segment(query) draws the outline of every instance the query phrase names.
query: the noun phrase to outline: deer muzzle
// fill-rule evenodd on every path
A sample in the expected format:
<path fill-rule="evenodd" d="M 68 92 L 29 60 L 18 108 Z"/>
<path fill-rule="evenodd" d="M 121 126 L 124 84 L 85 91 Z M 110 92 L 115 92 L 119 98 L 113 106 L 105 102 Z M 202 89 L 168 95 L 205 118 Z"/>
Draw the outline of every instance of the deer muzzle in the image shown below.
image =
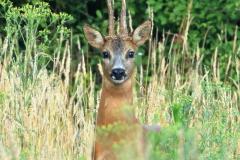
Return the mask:
<path fill-rule="evenodd" d="M 126 76 L 126 73 L 124 69 L 118 68 L 117 69 L 113 69 L 111 74 L 111 78 L 116 81 L 116 80 L 119 81 L 124 80 Z"/>

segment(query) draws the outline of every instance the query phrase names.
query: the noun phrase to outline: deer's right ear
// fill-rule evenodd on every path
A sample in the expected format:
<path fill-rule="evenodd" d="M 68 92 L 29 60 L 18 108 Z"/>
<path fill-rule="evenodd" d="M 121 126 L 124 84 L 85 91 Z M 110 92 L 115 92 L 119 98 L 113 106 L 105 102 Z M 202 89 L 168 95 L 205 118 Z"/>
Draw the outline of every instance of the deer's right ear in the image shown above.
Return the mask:
<path fill-rule="evenodd" d="M 98 49 L 102 47 L 104 43 L 104 41 L 103 37 L 100 32 L 99 32 L 96 30 L 92 28 L 88 25 L 85 24 L 83 28 L 85 36 L 89 44 L 96 48 L 98 48 Z"/>

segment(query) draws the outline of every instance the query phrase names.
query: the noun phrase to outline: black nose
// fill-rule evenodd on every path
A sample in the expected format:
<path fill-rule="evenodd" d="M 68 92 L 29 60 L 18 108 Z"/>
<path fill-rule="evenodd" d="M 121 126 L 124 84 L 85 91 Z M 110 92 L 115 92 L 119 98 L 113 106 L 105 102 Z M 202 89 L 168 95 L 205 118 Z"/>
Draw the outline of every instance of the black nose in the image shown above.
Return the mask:
<path fill-rule="evenodd" d="M 113 80 L 121 80 L 125 77 L 126 73 L 125 75 L 125 70 L 120 68 L 116 69 L 113 69 L 112 72 L 111 76 Z"/>

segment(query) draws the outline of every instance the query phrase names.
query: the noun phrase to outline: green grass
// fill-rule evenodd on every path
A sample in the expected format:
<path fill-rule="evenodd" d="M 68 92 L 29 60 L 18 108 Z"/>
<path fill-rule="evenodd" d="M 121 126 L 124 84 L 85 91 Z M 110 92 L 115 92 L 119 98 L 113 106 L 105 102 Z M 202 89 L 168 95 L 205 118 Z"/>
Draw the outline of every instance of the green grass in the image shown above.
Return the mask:
<path fill-rule="evenodd" d="M 91 74 L 93 69 L 84 62 L 87 52 L 79 46 L 80 59 L 77 71 L 71 71 L 72 40 L 68 30 L 59 30 L 54 37 L 47 32 L 43 34 L 47 37 L 45 42 L 39 41 L 39 32 L 32 32 L 38 30 L 40 26 L 29 23 L 19 25 L 18 21 L 19 15 L 12 12 L 6 27 L 7 36 L 0 38 L 0 54 L 1 59 L 0 74 L 0 159 L 90 159 L 94 135 L 94 128 L 99 100 L 100 91 L 96 89 L 95 75 Z M 224 159 L 240 159 L 240 62 L 236 55 L 230 57 L 231 70 L 235 72 L 235 77 L 224 77 L 229 75 L 220 73 L 219 57 L 221 56 L 217 49 L 212 58 L 210 67 L 206 67 L 202 60 L 204 54 L 200 48 L 188 48 L 187 33 L 184 38 L 184 43 L 177 46 L 173 43 L 169 47 L 165 41 L 161 42 L 154 40 L 149 41 L 148 66 L 139 64 L 137 68 L 136 83 L 134 90 L 134 103 L 136 110 L 136 114 L 141 122 L 147 124 L 161 124 L 162 130 L 158 133 L 148 133 L 149 147 L 148 152 L 150 160 L 171 159 Z M 240 46 L 233 42 L 234 54 L 239 54 Z M 54 51 L 48 48 L 51 43 L 55 47 Z M 24 47 L 22 48 L 18 42 L 23 40 Z M 71 83 L 72 76 L 76 80 Z M 14 33 L 10 28 L 15 27 Z M 34 19 L 39 17 L 29 17 Z"/>

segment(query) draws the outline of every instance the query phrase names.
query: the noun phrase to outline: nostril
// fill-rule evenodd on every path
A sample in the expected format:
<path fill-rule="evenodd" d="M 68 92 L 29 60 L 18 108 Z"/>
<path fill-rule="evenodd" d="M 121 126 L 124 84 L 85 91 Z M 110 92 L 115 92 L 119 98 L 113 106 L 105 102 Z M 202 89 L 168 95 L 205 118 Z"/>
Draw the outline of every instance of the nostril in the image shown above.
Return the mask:
<path fill-rule="evenodd" d="M 125 75 L 125 70 L 123 69 L 113 69 L 112 72 L 112 76 L 117 80 L 122 80 L 123 78 L 126 74 Z"/>
<path fill-rule="evenodd" d="M 112 73 L 118 75 L 122 75 L 126 72 L 125 71 L 124 69 L 114 69 L 113 68 Z"/>
<path fill-rule="evenodd" d="M 122 69 L 114 69 L 113 72 L 115 74 L 123 74 L 124 72 L 124 70 Z"/>

